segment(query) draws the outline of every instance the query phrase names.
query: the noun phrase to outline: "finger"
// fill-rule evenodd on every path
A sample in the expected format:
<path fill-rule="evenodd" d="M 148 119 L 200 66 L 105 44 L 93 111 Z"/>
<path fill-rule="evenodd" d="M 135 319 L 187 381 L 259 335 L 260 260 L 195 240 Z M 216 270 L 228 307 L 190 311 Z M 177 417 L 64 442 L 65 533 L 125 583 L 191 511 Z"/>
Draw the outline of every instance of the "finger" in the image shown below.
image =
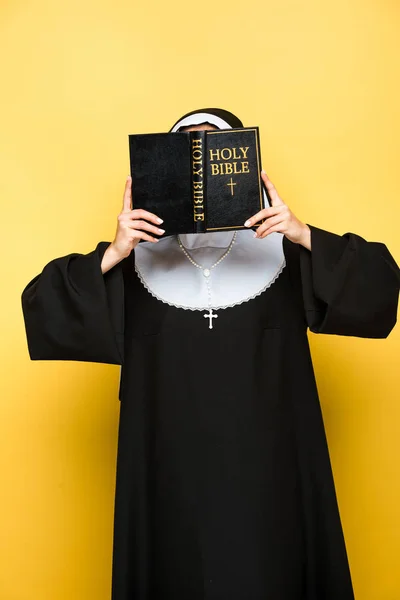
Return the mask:
<path fill-rule="evenodd" d="M 266 208 L 260 211 L 243 224 L 247 227 L 251 227 L 255 225 L 259 222 L 263 220 L 278 214 L 284 210 L 285 205 L 281 205 L 277 206 L 274 206 Z"/>
<path fill-rule="evenodd" d="M 157 235 L 163 235 L 166 231 L 157 227 L 148 223 L 149 222 L 139 220 L 135 220 L 133 221 L 128 221 L 126 222 L 126 226 L 130 229 L 132 229 L 138 231 L 147 231 L 153 233 Z"/>
<path fill-rule="evenodd" d="M 255 237 L 262 237 L 265 232 L 271 228 L 271 227 L 283 222 L 285 218 L 284 214 L 279 214 L 278 216 L 272 217 L 268 219 L 261 225 L 257 228 Z"/>
<path fill-rule="evenodd" d="M 134 232 L 134 239 L 140 239 L 144 241 L 147 241 L 155 243 L 159 242 L 159 239 L 151 236 L 143 231 L 142 231 L 139 230 Z"/>
<path fill-rule="evenodd" d="M 132 184 L 132 178 L 128 177 L 126 181 L 123 198 L 123 212 L 128 212 L 132 210 L 132 194 L 131 190 Z"/>
<path fill-rule="evenodd" d="M 273 232 L 277 232 L 284 233 L 286 228 L 284 222 L 281 222 L 265 231 L 261 236 L 257 236 L 258 239 L 263 239 Z"/>
<path fill-rule="evenodd" d="M 140 219 L 152 222 L 156 224 L 160 224 L 163 223 L 163 219 L 159 218 L 158 216 L 143 209 L 134 209 L 130 211 L 132 213 L 130 217 L 136 220 Z"/>
<path fill-rule="evenodd" d="M 265 185 L 267 189 L 271 200 L 272 206 L 277 206 L 282 205 L 284 204 L 272 182 L 268 177 L 268 175 L 264 172 L 266 171 L 261 171 L 261 176 Z"/>

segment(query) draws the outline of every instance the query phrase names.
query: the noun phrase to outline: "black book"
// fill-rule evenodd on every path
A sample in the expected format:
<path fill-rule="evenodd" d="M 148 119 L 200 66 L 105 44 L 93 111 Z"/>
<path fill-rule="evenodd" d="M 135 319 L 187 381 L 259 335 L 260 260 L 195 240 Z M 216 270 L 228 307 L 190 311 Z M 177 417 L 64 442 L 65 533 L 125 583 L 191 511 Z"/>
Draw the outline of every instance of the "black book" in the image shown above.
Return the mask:
<path fill-rule="evenodd" d="M 153 213 L 164 220 L 165 235 L 184 233 L 199 233 L 243 229 L 246 220 L 264 208 L 263 184 L 260 175 L 261 163 L 258 127 L 236 129 L 129 135 L 130 159 L 132 183 L 133 208 L 141 208 Z"/>

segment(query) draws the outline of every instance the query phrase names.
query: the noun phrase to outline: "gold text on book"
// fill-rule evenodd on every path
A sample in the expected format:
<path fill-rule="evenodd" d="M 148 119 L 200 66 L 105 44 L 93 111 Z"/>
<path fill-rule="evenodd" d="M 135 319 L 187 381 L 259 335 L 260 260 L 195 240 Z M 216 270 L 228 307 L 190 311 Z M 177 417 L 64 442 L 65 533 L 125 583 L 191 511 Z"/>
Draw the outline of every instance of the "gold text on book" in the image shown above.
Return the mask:
<path fill-rule="evenodd" d="M 221 149 L 209 150 L 211 171 L 211 175 L 245 174 L 250 172 L 249 167 L 249 163 L 247 159 L 247 154 L 250 147 L 236 147 L 230 148 L 226 147 Z"/>
<path fill-rule="evenodd" d="M 210 154 L 210 161 L 217 160 L 217 161 L 224 160 L 239 160 L 247 158 L 247 153 L 250 147 L 244 147 L 246 148 L 241 147 L 237 148 L 236 147 L 232 148 L 226 148 L 213 150 L 211 149 L 209 150 Z"/>
<path fill-rule="evenodd" d="M 192 139 L 192 178 L 193 200 L 193 207 L 194 221 L 204 221 L 204 193 L 203 170 L 202 165 L 203 154 L 202 139 Z"/>

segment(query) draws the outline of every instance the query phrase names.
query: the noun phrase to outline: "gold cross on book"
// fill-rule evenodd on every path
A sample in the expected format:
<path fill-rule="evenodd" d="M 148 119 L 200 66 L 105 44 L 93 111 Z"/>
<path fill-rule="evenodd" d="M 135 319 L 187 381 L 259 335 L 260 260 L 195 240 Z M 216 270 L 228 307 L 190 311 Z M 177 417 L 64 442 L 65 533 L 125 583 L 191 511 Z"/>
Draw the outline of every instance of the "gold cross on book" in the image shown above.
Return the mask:
<path fill-rule="evenodd" d="M 236 184 L 235 182 L 234 184 L 232 177 L 231 178 L 230 182 L 226 185 L 231 187 L 231 193 L 232 197 L 234 195 L 234 191 L 233 186 L 237 185 Z"/>

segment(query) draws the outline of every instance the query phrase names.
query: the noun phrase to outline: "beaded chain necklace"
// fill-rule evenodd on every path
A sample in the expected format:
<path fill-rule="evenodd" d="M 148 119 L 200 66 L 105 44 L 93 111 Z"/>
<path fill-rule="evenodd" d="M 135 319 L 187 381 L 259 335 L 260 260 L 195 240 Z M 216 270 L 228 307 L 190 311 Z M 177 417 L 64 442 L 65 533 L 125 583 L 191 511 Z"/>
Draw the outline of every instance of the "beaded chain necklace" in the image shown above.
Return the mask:
<path fill-rule="evenodd" d="M 208 313 L 204 314 L 204 318 L 209 318 L 209 329 L 213 329 L 213 319 L 218 318 L 218 315 L 213 313 L 213 309 L 211 307 L 211 288 L 210 283 L 211 275 L 211 271 L 219 265 L 228 255 L 232 249 L 236 239 L 237 232 L 235 231 L 232 239 L 226 251 L 219 260 L 214 263 L 210 268 L 206 268 L 194 261 L 183 245 L 179 236 L 177 237 L 179 246 L 180 248 L 192 265 L 201 270 L 206 281 L 208 302 Z"/>

